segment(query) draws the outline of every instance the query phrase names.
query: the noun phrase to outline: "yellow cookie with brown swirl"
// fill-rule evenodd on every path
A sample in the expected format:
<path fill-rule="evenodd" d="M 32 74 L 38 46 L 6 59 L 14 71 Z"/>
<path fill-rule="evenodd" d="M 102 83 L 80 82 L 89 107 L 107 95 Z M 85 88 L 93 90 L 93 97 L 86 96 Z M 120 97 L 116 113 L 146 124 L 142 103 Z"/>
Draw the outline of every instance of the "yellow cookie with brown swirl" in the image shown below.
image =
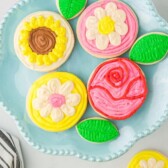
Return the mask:
<path fill-rule="evenodd" d="M 72 29 L 70 25 L 63 17 L 56 13 L 48 11 L 41 11 L 39 12 L 33 13 L 24 18 L 18 26 L 15 33 L 14 40 L 14 45 L 15 51 L 18 57 L 25 66 L 33 70 L 37 71 L 46 72 L 54 70 L 60 67 L 69 57 L 73 49 L 75 40 L 74 39 L 74 35 Z"/>

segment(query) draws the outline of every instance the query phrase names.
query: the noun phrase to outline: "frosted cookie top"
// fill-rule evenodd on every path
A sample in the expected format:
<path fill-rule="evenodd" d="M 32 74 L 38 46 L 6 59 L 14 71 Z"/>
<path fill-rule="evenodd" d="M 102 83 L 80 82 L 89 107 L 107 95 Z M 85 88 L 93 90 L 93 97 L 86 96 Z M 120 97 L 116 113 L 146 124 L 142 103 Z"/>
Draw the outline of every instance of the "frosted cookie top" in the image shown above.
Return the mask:
<path fill-rule="evenodd" d="M 81 117 L 84 113 L 87 105 L 87 95 L 85 87 L 81 80 L 75 76 L 69 73 L 63 72 L 54 72 L 43 76 L 34 83 L 31 88 L 28 94 L 27 101 L 27 110 L 31 119 L 41 128 L 50 131 L 63 131 L 73 126 Z"/>
<path fill-rule="evenodd" d="M 134 13 L 127 5 L 122 2 L 113 0 L 105 0 L 103 1 L 99 1 L 92 4 L 87 8 L 86 8 L 79 19 L 77 29 L 78 38 L 83 48 L 91 54 L 98 57 L 107 58 L 118 56 L 125 52 L 131 47 L 137 36 L 138 30 L 138 22 L 136 17 Z"/>
<path fill-rule="evenodd" d="M 14 45 L 16 53 L 19 58 L 25 66 L 33 70 L 37 71 L 41 71 L 45 72 L 53 70 L 61 66 L 68 58 L 74 46 L 74 36 L 71 28 L 68 22 L 59 15 L 53 12 L 43 11 L 34 13 L 24 18 L 17 28 L 14 39 Z"/>
<path fill-rule="evenodd" d="M 165 157 L 165 156 L 158 152 L 150 150 L 144 150 L 146 151 L 142 151 L 136 154 L 132 159 L 129 164 L 127 168 L 167 168 L 168 166 L 168 158 Z"/>
<path fill-rule="evenodd" d="M 147 94 L 147 86 L 145 77 L 142 71 L 136 64 L 129 60 L 125 58 L 117 58 L 119 59 L 114 59 L 106 61 L 97 67 L 92 74 L 88 83 L 88 94 L 90 102 L 95 111 L 107 118 L 118 120 L 122 120 L 131 117 L 141 106 L 144 102 L 146 98 Z"/>

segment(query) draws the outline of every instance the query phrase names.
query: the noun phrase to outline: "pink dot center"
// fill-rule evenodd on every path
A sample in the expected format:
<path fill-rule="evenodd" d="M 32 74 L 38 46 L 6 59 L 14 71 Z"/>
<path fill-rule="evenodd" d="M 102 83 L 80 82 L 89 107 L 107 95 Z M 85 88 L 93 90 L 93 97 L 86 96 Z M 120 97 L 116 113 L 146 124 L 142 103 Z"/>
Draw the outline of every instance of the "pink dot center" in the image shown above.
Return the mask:
<path fill-rule="evenodd" d="M 65 96 L 64 96 L 60 94 L 52 94 L 49 98 L 49 103 L 55 108 L 61 107 L 64 103 L 65 104 L 66 101 Z"/>

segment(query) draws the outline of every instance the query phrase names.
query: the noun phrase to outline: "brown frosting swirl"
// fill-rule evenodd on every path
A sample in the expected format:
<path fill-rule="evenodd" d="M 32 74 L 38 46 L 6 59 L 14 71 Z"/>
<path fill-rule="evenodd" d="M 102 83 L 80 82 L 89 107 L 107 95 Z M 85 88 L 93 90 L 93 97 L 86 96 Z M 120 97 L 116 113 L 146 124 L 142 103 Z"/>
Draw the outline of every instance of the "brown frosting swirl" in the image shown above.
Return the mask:
<path fill-rule="evenodd" d="M 56 44 L 56 36 L 55 31 L 54 33 L 51 29 L 44 27 L 41 27 L 34 29 L 30 32 L 29 41 L 30 49 L 31 47 L 32 51 L 38 54 L 43 54 L 41 55 L 47 54 L 52 51 Z"/>

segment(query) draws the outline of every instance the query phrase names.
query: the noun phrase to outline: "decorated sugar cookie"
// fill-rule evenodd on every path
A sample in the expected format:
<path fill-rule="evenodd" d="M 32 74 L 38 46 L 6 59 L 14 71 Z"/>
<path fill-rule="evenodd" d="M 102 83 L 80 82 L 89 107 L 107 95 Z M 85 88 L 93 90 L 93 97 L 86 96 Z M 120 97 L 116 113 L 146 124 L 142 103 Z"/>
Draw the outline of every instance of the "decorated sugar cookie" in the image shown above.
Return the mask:
<path fill-rule="evenodd" d="M 88 94 L 89 100 L 92 106 L 96 112 L 105 117 L 110 119 L 119 120 L 123 120 L 128 118 L 132 116 L 141 107 L 145 100 L 148 92 L 146 81 L 144 74 L 138 65 L 131 61 L 125 58 L 116 58 L 118 59 L 113 59 L 106 61 L 98 66 L 94 71 L 90 77 L 88 84 Z"/>
<path fill-rule="evenodd" d="M 72 74 L 65 72 L 54 72 L 43 76 L 36 81 L 34 83 L 30 89 L 27 98 L 27 110 L 30 117 L 35 124 L 41 128 L 48 131 L 57 132 L 66 130 L 70 128 L 75 125 L 85 112 L 87 105 L 87 94 L 85 86 L 79 78 Z"/>
<path fill-rule="evenodd" d="M 78 16 L 84 9 L 86 5 L 87 1 L 88 0 L 56 0 L 57 7 L 59 11 L 65 19 L 70 20 L 68 19 L 72 19 Z"/>
<path fill-rule="evenodd" d="M 138 30 L 138 22 L 136 16 L 132 10 L 129 6 L 120 1 L 112 0 L 102 0 L 96 2 L 92 4 L 87 8 L 85 10 L 80 17 L 78 22 L 77 29 L 77 33 L 79 41 L 83 48 L 89 53 L 97 57 L 105 58 L 109 58 L 119 56 L 125 52 L 131 47 L 135 40 L 137 36 Z"/>
<path fill-rule="evenodd" d="M 77 131 L 81 137 L 88 141 L 96 143 L 101 143 L 116 139 L 119 135 L 119 132 L 115 125 L 110 122 L 110 121 L 100 118 L 90 118 L 85 120 L 84 120 L 81 122 L 76 126 L 77 130 Z"/>
<path fill-rule="evenodd" d="M 131 60 L 136 62 L 137 63 L 147 65 L 158 63 L 160 61 L 167 55 L 168 51 L 168 35 L 163 33 L 155 32 L 157 33 L 149 33 L 144 35 L 138 39 L 132 47 L 131 51 L 130 52 L 129 56 Z"/>
<path fill-rule="evenodd" d="M 61 66 L 68 58 L 70 55 L 74 46 L 74 37 L 73 32 L 68 22 L 64 19 L 58 14 L 53 12 L 45 11 L 41 11 L 36 13 L 31 14 L 23 19 L 17 28 L 15 34 L 14 41 L 14 45 L 15 51 L 18 57 L 25 66 L 33 70 L 45 72 L 54 70 Z"/>
<path fill-rule="evenodd" d="M 135 155 L 130 162 L 127 168 L 168 168 L 168 158 L 165 157 L 165 156 L 158 152 L 149 150 L 145 150 L 147 151 L 143 151 Z"/>

